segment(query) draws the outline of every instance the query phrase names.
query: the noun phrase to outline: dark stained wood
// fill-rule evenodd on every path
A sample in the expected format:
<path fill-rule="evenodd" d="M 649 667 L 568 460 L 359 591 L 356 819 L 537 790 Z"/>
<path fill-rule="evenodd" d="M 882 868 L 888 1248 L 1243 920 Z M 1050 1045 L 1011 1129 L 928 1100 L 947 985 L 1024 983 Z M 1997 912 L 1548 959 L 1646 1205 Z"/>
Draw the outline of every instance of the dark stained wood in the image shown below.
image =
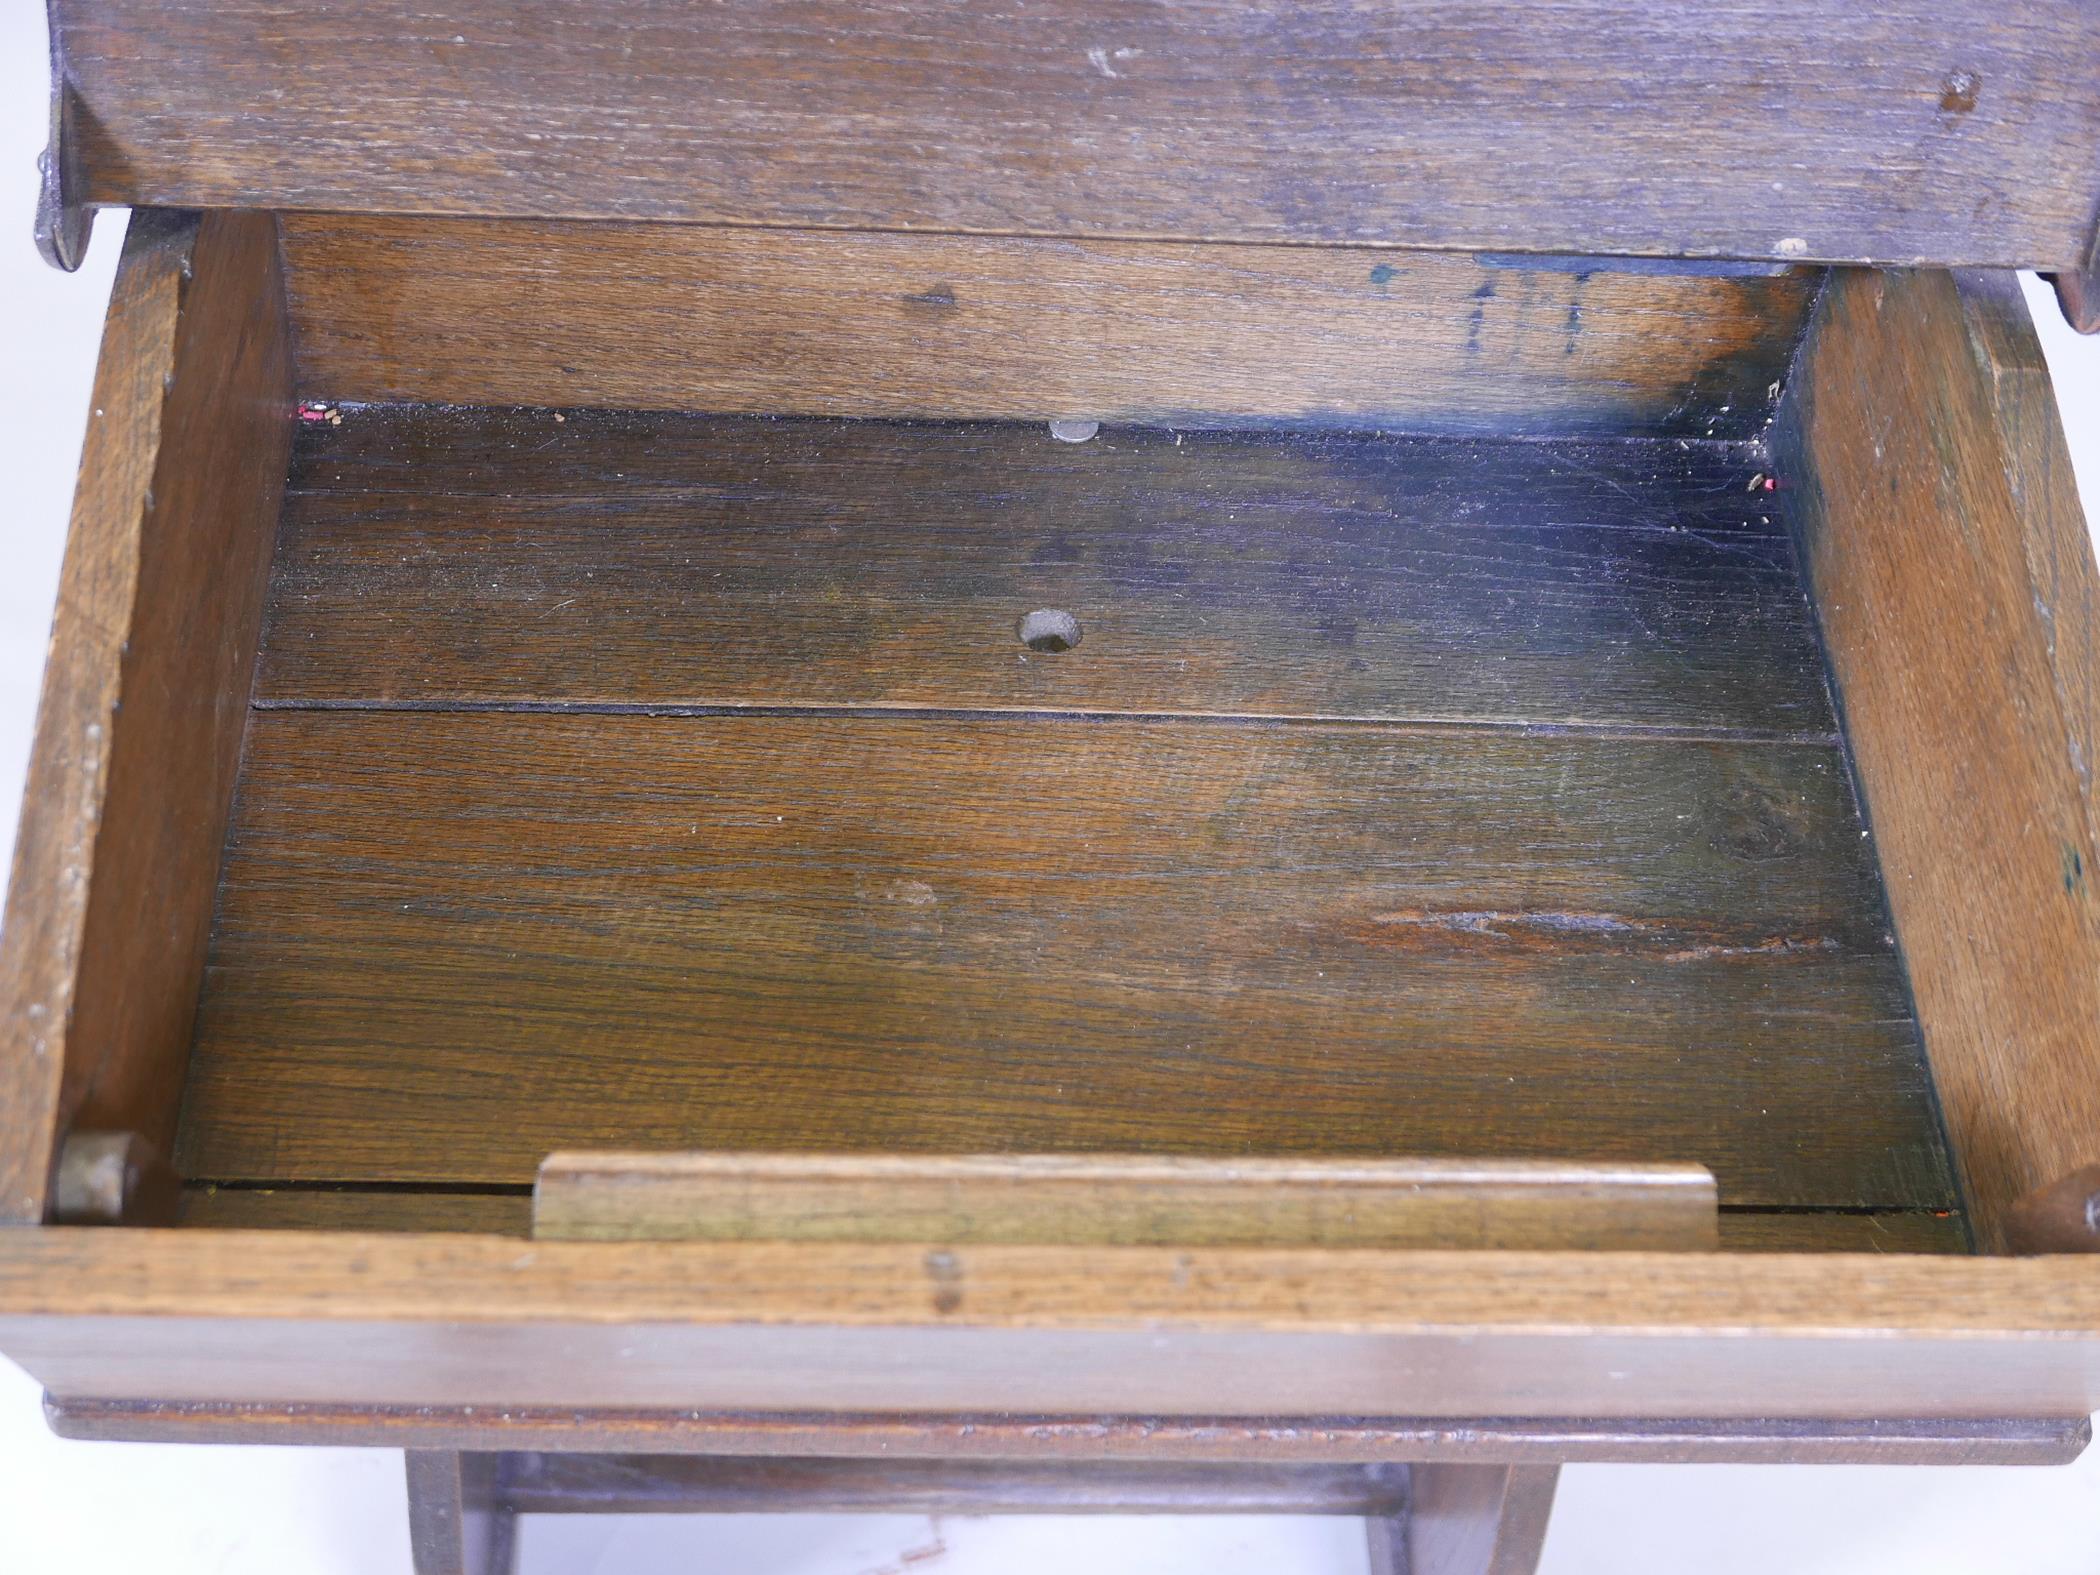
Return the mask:
<path fill-rule="evenodd" d="M 170 1149 L 225 822 L 245 722 L 263 595 L 289 450 L 290 366 L 273 220 L 268 215 L 137 215 L 111 297 L 15 851 L 0 966 L 0 1224 L 32 1224 L 46 1216 L 59 1149 L 69 1128 L 133 1134 L 164 1154 Z"/>
<path fill-rule="evenodd" d="M 2013 1251 L 2033 1253 L 2100 1251 L 2100 1165 L 2086 1167 L 2020 1199 L 2009 1212 L 2007 1227 L 2008 1243 Z"/>
<path fill-rule="evenodd" d="M 413 1449 L 405 1452 L 411 1547 L 416 1575 L 509 1575 L 515 1564 L 515 1522 L 498 1477 L 505 1459 L 495 1455 Z"/>
<path fill-rule="evenodd" d="M 535 1187 L 533 1233 L 536 1239 L 1006 1242 L 1137 1245 L 1534 1248 L 1564 1250 L 1712 1250 L 1716 1243 L 1714 1178 L 1699 1166 L 1611 1166 L 1476 1160 L 1294 1161 L 1100 1155 L 557 1154 L 542 1162 Z"/>
<path fill-rule="evenodd" d="M 1792 555 L 1751 452 L 1705 445 L 1508 443 L 1108 430 L 1086 444 L 1057 443 L 1043 427 L 700 420 L 688 417 L 391 409 L 305 424 L 274 584 L 257 694 L 267 703 L 811 704 L 1512 720 L 1831 734 L 1835 726 Z M 1071 611 L 1084 632 L 1079 648 L 1049 656 L 1022 647 L 1017 622 L 1041 606 Z"/>
<path fill-rule="evenodd" d="M 502 1498 L 515 1513 L 901 1513 L 979 1515 L 1012 1514 L 1307 1514 L 1355 1516 L 1403 1514 L 1407 1506 L 1408 1469 L 1394 1464 L 1262 1464 L 1054 1460 L 797 1458 L 530 1452 L 505 1457 Z"/>
<path fill-rule="evenodd" d="M 1964 1217 L 1955 1210 L 1930 1210 L 1858 1212 L 1725 1209 L 1719 1218 L 1720 1244 L 1727 1251 L 1883 1253 L 1965 1253 L 1972 1250 Z"/>
<path fill-rule="evenodd" d="M 1558 1475 L 1557 1466 L 1433 1464 L 1411 1471 L 1409 1511 L 1403 1522 L 1372 1525 L 1373 1572 L 1383 1566 L 1397 1575 L 1532 1575 L 1542 1553 Z M 1407 1554 L 1403 1560 L 1386 1553 L 1396 1529 L 1404 1533 Z"/>
<path fill-rule="evenodd" d="M 53 10 L 68 77 L 78 94 L 87 195 L 96 202 L 731 221 L 761 224 L 1406 244 L 1414 246 L 2064 267 L 2084 260 L 2100 185 L 2100 17 L 2083 0 L 2008 0 L 1995 8 L 1797 0 L 1716 9 L 1602 0 L 1487 6 L 1365 0 L 1263 0 L 1171 8 L 1104 0 L 1037 8 L 823 0 L 694 8 L 680 0 L 643 0 L 581 12 L 556 0 L 371 0 L 323 8 L 156 0 L 60 0 Z"/>
<path fill-rule="evenodd" d="M 818 1243 L 524 1243 L 499 1237 L 43 1229 L 0 1231 L 0 1347 L 59 1397 L 512 1407 L 895 1411 L 1293 1417 L 2064 1417 L 2100 1408 L 2100 1258 L 1314 1251 L 960 1246 L 932 1265 L 925 1247 Z"/>
<path fill-rule="evenodd" d="M 437 1187 L 399 1190 L 346 1187 L 314 1188 L 232 1188 L 198 1185 L 185 1191 L 181 1217 L 183 1225 L 212 1229 L 463 1232 L 521 1236 L 531 1234 L 532 1199 L 523 1184 L 499 1193 L 460 1192 Z M 1730 1208 L 1719 1213 L 1720 1246 L 1731 1251 L 1875 1253 L 1963 1253 L 1969 1250 L 1966 1227 L 1959 1213 L 1948 1211 L 1856 1212 Z"/>
<path fill-rule="evenodd" d="M 2043 360 L 2012 280 L 1919 273 L 1834 275 L 1793 384 L 1778 436 L 1782 492 L 1800 536 L 1936 1079 L 1983 1247 L 2003 1251 L 2016 1200 L 2100 1159 L 2100 889 L 2092 772 L 2100 737 L 2100 586 Z"/>
<path fill-rule="evenodd" d="M 417 1406 L 371 1408 L 46 1399 L 46 1419 L 59 1437 L 165 1443 L 261 1444 L 716 1455 L 904 1459 L 1007 1459 L 1518 1463 L 1821 1463 L 2054 1465 L 2076 1458 L 2090 1444 L 2090 1422 L 2084 1415 L 2054 1420 L 1790 1421 L 1691 1420 L 1618 1422 L 1324 1418 L 1281 1421 L 1239 1418 L 801 1415 Z"/>
<path fill-rule="evenodd" d="M 1823 746 L 1523 734 L 1503 729 L 917 718 L 272 712 L 256 714 L 203 999 L 178 1166 L 196 1180 L 525 1182 L 556 1148 L 607 1148 L 1505 1157 L 1706 1164 L 1728 1202 L 1946 1208 L 1952 1200 L 1926 1078 L 1837 754 Z"/>
<path fill-rule="evenodd" d="M 521 1185 L 504 1192 L 465 1192 L 434 1189 L 285 1188 L 196 1185 L 184 1189 L 179 1223 L 187 1227 L 221 1230 L 287 1229 L 350 1232 L 453 1232 L 525 1236 L 531 1231 L 532 1201 L 529 1188 Z"/>
<path fill-rule="evenodd" d="M 299 214 L 284 222 L 303 391 L 316 398 L 851 416 L 1102 420 L 1188 427 L 1243 427 L 1277 422 L 1424 432 L 1758 437 L 1812 301 L 1818 271 L 1800 268 L 1726 276 L 1617 271 L 1605 258 L 1537 269 L 1520 256 L 1492 259 L 1354 248 L 1257 247 L 645 225 L 545 223 Z"/>

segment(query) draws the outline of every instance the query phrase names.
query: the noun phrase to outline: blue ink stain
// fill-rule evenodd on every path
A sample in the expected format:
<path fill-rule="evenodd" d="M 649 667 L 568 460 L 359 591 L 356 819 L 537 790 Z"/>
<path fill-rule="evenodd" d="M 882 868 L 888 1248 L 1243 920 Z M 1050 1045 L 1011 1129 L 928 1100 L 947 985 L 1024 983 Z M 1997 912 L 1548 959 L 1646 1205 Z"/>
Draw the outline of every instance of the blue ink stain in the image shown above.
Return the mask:
<path fill-rule="evenodd" d="M 1465 349 L 1468 354 L 1477 354 L 1481 347 L 1481 339 L 1486 313 L 1486 302 L 1495 296 L 1495 281 L 1489 277 L 1472 294 L 1471 298 L 1475 303 L 1470 312 Z"/>

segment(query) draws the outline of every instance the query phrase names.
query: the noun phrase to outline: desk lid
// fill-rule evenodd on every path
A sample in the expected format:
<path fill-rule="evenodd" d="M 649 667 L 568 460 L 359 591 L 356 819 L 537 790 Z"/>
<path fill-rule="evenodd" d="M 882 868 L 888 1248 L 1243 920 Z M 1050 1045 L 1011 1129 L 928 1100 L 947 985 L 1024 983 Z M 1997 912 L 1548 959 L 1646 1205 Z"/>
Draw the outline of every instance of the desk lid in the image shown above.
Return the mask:
<path fill-rule="evenodd" d="M 1730 6 L 1629 0 L 625 0 L 53 0 L 56 151 L 50 162 L 47 253 L 77 256 L 81 210 L 97 205 L 230 206 L 1869 263 L 2092 269 L 2100 204 L 2100 0 L 1750 0 Z"/>

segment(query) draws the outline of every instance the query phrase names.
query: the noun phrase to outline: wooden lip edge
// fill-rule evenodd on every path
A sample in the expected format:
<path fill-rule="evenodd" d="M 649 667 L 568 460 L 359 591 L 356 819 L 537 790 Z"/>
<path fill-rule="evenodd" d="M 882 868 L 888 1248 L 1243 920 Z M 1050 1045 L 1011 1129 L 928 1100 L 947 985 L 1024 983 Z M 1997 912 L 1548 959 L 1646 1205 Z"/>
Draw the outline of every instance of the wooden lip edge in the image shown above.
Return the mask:
<path fill-rule="evenodd" d="M 45 1394 L 46 1424 L 62 1439 L 163 1443 L 256 1444 L 851 1458 L 1122 1459 L 1241 1460 L 1254 1457 L 1337 1463 L 1670 1463 L 1677 1462 L 2057 1465 L 2077 1459 L 2092 1440 L 2089 1417 L 1875 1421 L 1814 1419 L 1611 1421 L 1509 1418 L 1450 1420 L 1343 1418 L 1297 1422 L 1264 1419 L 779 1413 L 212 1403 L 65 1399 Z"/>
<path fill-rule="evenodd" d="M 698 1330 L 765 1324 L 779 1331 L 993 1329 L 1018 1334 L 1157 1332 L 1449 1336 L 1537 1339 L 1623 1337 L 1667 1343 L 1726 1335 L 1809 1342 L 1916 1337 L 1984 1346 L 2039 1337 L 2100 1349 L 2100 1257 L 1868 1253 L 966 1246 L 946 1268 L 971 1278 L 974 1316 L 957 1320 L 931 1304 L 927 1256 L 939 1243 L 537 1242 L 490 1234 L 49 1227 L 0 1230 L 0 1326 L 65 1326 L 205 1318 L 266 1324 L 437 1322 L 481 1328 L 655 1324 Z M 357 1260 L 356 1278 L 344 1280 L 343 1260 Z"/>

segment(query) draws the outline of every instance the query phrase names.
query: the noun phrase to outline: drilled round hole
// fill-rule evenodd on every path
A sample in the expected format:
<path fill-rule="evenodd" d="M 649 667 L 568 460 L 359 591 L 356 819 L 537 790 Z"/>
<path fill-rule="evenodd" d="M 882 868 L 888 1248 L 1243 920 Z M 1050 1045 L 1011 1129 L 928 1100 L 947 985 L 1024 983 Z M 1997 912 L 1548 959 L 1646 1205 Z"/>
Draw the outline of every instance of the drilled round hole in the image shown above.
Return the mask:
<path fill-rule="evenodd" d="M 1062 652 L 1077 647 L 1082 641 L 1083 633 L 1080 623 L 1072 614 L 1060 609 L 1038 609 L 1025 615 L 1018 624 L 1018 639 L 1031 650 L 1048 653 Z"/>

